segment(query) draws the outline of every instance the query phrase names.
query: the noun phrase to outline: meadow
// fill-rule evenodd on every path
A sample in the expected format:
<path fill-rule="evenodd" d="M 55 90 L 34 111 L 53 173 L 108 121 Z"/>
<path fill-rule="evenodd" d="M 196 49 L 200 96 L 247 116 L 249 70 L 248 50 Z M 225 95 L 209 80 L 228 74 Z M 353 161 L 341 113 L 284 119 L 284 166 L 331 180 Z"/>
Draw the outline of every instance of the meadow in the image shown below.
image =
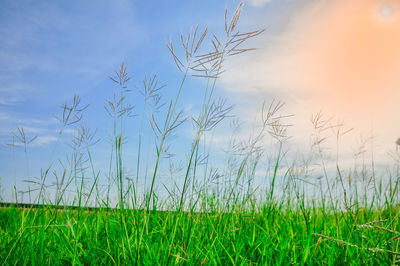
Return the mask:
<path fill-rule="evenodd" d="M 76 94 L 71 103 L 63 104 L 61 112 L 54 116 L 59 125 L 57 142 L 51 150 L 49 165 L 42 170 L 39 179 L 26 180 L 32 188 L 29 192 L 29 205 L 18 206 L 18 191 L 15 187 L 15 204 L 0 205 L 0 261 L 5 265 L 27 264 L 50 265 L 69 264 L 80 265 L 91 264 L 164 265 L 177 264 L 200 265 L 298 265 L 395 265 L 400 263 L 399 169 L 385 171 L 386 182 L 381 181 L 372 157 L 371 162 L 363 160 L 348 171 L 342 170 L 338 159 L 325 155 L 325 133 L 333 131 L 337 141 L 351 130 L 326 119 L 321 112 L 313 115 L 311 120 L 314 130 L 311 136 L 312 142 L 313 162 L 298 160 L 294 163 L 288 163 L 287 151 L 291 114 L 285 114 L 283 102 L 274 100 L 262 105 L 259 124 L 247 139 L 231 139 L 230 147 L 221 163 L 214 164 L 210 161 L 209 134 L 229 120 L 235 122 L 230 115 L 233 108 L 224 100 L 216 98 L 215 90 L 226 59 L 233 56 L 245 56 L 254 49 L 244 46 L 264 33 L 264 28 L 241 33 L 238 25 L 243 6 L 241 3 L 229 19 L 226 11 L 224 36 L 219 37 L 197 26 L 189 34 L 180 36 L 179 44 L 168 43 L 167 47 L 182 77 L 174 98 L 164 101 L 157 76 L 146 76 L 138 90 L 143 97 L 143 112 L 137 115 L 142 122 L 137 135 L 135 173 L 134 178 L 126 172 L 126 165 L 133 162 L 124 160 L 127 151 L 125 126 L 134 108 L 127 100 L 131 81 L 126 64 L 122 63 L 109 80 L 116 88 L 113 95 L 104 105 L 106 119 L 112 120 L 108 174 L 95 167 L 93 148 L 98 142 L 94 132 L 80 124 L 87 108 Z M 169 152 L 170 139 L 187 123 L 192 123 L 193 137 L 181 169 L 171 165 L 169 170 L 173 180 L 169 185 L 161 182 L 164 171 L 163 162 L 175 159 Z M 198 78 L 204 80 L 205 87 L 199 114 L 189 114 L 180 109 L 182 93 L 189 78 Z M 73 128 L 73 133 L 70 145 L 72 149 L 69 162 L 55 166 L 55 152 L 67 130 Z M 139 186 L 143 178 L 146 159 L 143 155 L 147 135 L 146 126 L 152 133 L 154 159 L 147 175 L 147 185 Z M 22 126 L 14 132 L 12 147 L 21 148 L 27 156 L 30 144 L 36 140 L 26 134 Z M 271 160 L 266 171 L 260 166 L 267 157 Z M 273 149 L 265 149 L 266 138 L 272 144 Z M 357 159 L 365 154 L 364 148 L 359 150 Z M 107 187 L 99 186 L 106 179 Z M 29 169 L 28 158 L 25 167 Z"/>

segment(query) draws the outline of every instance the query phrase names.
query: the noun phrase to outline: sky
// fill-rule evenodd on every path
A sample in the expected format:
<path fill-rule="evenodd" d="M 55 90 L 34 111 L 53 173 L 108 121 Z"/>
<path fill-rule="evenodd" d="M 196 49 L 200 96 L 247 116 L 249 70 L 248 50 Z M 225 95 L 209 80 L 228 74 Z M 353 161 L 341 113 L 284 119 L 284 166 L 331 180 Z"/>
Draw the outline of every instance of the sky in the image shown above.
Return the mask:
<path fill-rule="evenodd" d="M 166 45 L 170 40 L 179 45 L 179 36 L 188 32 L 198 24 L 201 30 L 208 24 L 210 34 L 222 35 L 225 7 L 232 13 L 240 1 L 51 1 L 5 1 L 0 4 L 0 151 L 0 173 L 3 190 L 9 195 L 15 182 L 20 188 L 27 185 L 22 181 L 39 175 L 53 157 L 64 158 L 69 151 L 68 134 L 74 132 L 73 128 L 68 129 L 58 145 L 57 134 L 59 126 L 52 115 L 60 112 L 59 105 L 71 100 L 76 92 L 81 97 L 83 105 L 89 104 L 82 121 L 93 130 L 97 129 L 97 137 L 101 140 L 96 148 L 96 165 L 100 168 L 105 165 L 110 151 L 107 141 L 112 125 L 104 110 L 105 99 L 112 97 L 115 86 L 109 78 L 122 62 L 126 63 L 131 79 L 129 87 L 133 91 L 126 97 L 135 107 L 135 116 L 127 125 L 126 131 L 132 143 L 137 139 L 141 118 L 140 114 L 143 101 L 134 85 L 140 86 L 143 76 L 157 74 L 159 84 L 167 85 L 162 92 L 166 102 L 175 95 L 182 75 L 176 67 Z M 308 150 L 311 129 L 310 117 L 321 110 L 333 123 L 344 123 L 346 128 L 355 128 L 343 139 L 343 158 L 350 158 L 360 139 L 373 135 L 378 164 L 390 163 L 387 153 L 395 147 L 395 142 L 400 135 L 400 105 L 400 0 L 247 0 L 239 23 L 243 31 L 267 27 L 263 35 L 248 44 L 256 50 L 226 60 L 223 73 L 217 84 L 216 96 L 224 97 L 234 108 L 232 112 L 251 127 L 258 116 L 263 100 L 270 102 L 274 99 L 286 101 L 286 113 L 296 115 L 291 119 L 290 144 L 294 150 Z M 179 106 L 188 114 L 198 111 L 205 82 L 201 79 L 191 78 L 186 83 Z M 38 136 L 29 146 L 27 164 L 22 147 L 9 147 L 18 126 L 22 126 L 28 137 Z M 188 152 L 193 134 L 189 123 L 172 141 L 177 153 Z M 226 127 L 213 133 L 216 148 L 226 138 Z M 129 161 L 135 162 L 136 147 L 134 143 L 124 151 Z M 145 158 L 151 157 L 153 152 L 146 150 Z M 242 131 L 243 137 L 249 136 L 250 131 Z M 153 145 L 150 136 L 145 145 Z M 134 165 L 126 171 L 135 172 Z M 149 128 L 144 134 L 150 134 Z"/>

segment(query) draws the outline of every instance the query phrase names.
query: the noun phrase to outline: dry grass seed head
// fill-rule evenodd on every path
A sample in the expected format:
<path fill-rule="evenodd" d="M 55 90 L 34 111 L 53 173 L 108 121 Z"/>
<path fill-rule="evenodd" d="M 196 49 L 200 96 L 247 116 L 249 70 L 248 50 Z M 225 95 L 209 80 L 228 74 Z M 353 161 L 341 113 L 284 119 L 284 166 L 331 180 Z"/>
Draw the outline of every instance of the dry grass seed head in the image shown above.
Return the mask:
<path fill-rule="evenodd" d="M 38 136 L 36 135 L 30 138 L 27 136 L 23 127 L 17 127 L 17 131 L 12 131 L 11 133 L 13 136 L 13 140 L 11 143 L 7 143 L 8 146 L 12 146 L 16 147 L 19 146 L 23 146 L 25 147 L 30 144 L 36 140 Z M 18 143 L 15 142 L 15 139 L 19 140 L 18 141 Z"/>
<path fill-rule="evenodd" d="M 117 83 L 125 89 L 126 87 L 126 83 L 132 78 L 130 77 L 129 77 L 127 72 L 127 68 L 126 64 L 123 63 L 125 62 L 122 62 L 118 70 L 114 70 L 115 74 L 115 77 L 113 77 L 109 76 L 110 79 L 116 83 Z"/>
<path fill-rule="evenodd" d="M 97 138 L 96 139 L 97 128 L 94 132 L 90 130 L 91 129 L 84 125 L 79 125 L 79 126 L 75 128 L 76 133 L 72 135 L 72 142 L 79 147 L 83 144 L 83 145 L 87 148 L 96 144 L 101 140 Z"/>
<path fill-rule="evenodd" d="M 208 52 L 198 55 L 199 48 L 203 42 L 208 31 L 208 26 L 204 31 L 193 50 L 194 45 L 198 29 L 197 25 L 192 38 L 191 37 L 191 31 L 186 38 L 181 34 L 180 38 L 181 44 L 185 53 L 186 63 L 183 63 L 176 54 L 171 40 L 167 45 L 167 46 L 173 57 L 175 63 L 181 72 L 189 70 L 193 71 L 192 76 L 210 78 L 218 78 L 220 74 L 224 72 L 224 71 L 221 67 L 224 55 L 233 56 L 248 51 L 255 50 L 255 48 L 240 48 L 241 45 L 248 40 L 257 36 L 264 32 L 267 29 L 256 30 L 244 33 L 237 31 L 234 33 L 241 15 L 243 6 L 243 1 L 237 7 L 229 23 L 227 19 L 227 10 L 225 10 L 225 29 L 227 37 L 227 41 L 221 46 L 221 42 L 214 33 L 211 42 L 215 51 Z"/>
<path fill-rule="evenodd" d="M 191 37 L 191 30 L 186 38 L 185 38 L 183 34 L 180 35 L 180 39 L 185 55 L 186 63 L 184 64 L 179 58 L 176 54 L 173 46 L 172 39 L 168 44 L 167 42 L 167 47 L 173 57 L 174 61 L 178 68 L 180 72 L 187 71 L 191 66 L 191 64 L 193 59 L 196 55 L 207 34 L 208 30 L 208 26 L 207 25 L 201 36 L 196 42 L 196 38 L 198 29 L 198 25 L 197 25 L 194 32 L 192 39 Z M 195 47 L 194 49 L 193 51 L 193 47 Z"/>
<path fill-rule="evenodd" d="M 134 106 L 129 103 L 125 103 L 126 97 L 123 92 L 131 92 L 127 88 L 127 84 L 131 77 L 129 77 L 126 64 L 122 62 L 118 70 L 114 70 L 115 74 L 115 77 L 109 76 L 112 81 L 119 85 L 121 89 L 119 97 L 118 98 L 115 92 L 112 99 L 106 99 L 106 103 L 104 107 L 108 115 L 113 118 L 120 118 L 124 116 L 130 117 L 134 116 L 133 109 L 134 111 Z"/>
<path fill-rule="evenodd" d="M 143 89 L 142 89 L 135 85 L 136 88 L 140 94 L 144 97 L 145 103 L 154 108 L 154 112 L 158 112 L 161 110 L 160 109 L 166 104 L 161 102 L 162 96 L 158 93 L 167 85 L 158 85 L 158 80 L 157 75 L 153 75 L 148 77 L 146 74 L 142 82 L 143 86 Z"/>
<path fill-rule="evenodd" d="M 63 127 L 75 124 L 81 121 L 83 111 L 90 105 L 86 105 L 82 107 L 80 107 L 81 100 L 79 96 L 80 95 L 75 94 L 71 105 L 66 104 L 68 103 L 63 104 L 60 106 L 62 110 L 62 115 L 60 116 L 53 114 L 53 117 L 63 125 Z"/>
<path fill-rule="evenodd" d="M 267 109 L 265 100 L 263 103 L 261 115 L 263 126 L 269 128 L 268 132 L 272 137 L 276 139 L 280 142 L 282 142 L 290 138 L 290 137 L 287 133 L 288 128 L 292 126 L 291 124 L 284 123 L 283 120 L 294 116 L 293 114 L 286 115 L 282 115 L 281 112 L 285 104 L 285 103 L 281 101 L 277 101 L 273 100 Z"/>
<path fill-rule="evenodd" d="M 233 106 L 226 106 L 227 103 L 225 99 L 220 98 L 217 101 L 213 101 L 209 108 L 196 118 L 192 118 L 193 125 L 203 132 L 212 130 L 216 126 L 223 120 L 225 119 L 233 108 Z"/>
<path fill-rule="evenodd" d="M 166 138 L 173 133 L 174 130 L 181 125 L 187 120 L 183 116 L 183 112 L 182 110 L 176 114 L 172 115 L 171 117 L 172 111 L 173 102 L 171 99 L 166 117 L 170 119 L 166 119 L 163 128 L 161 128 L 158 124 L 154 115 L 155 114 L 151 114 L 151 116 L 148 120 L 151 127 L 156 137 L 157 138 L 161 136 L 164 138 Z"/>

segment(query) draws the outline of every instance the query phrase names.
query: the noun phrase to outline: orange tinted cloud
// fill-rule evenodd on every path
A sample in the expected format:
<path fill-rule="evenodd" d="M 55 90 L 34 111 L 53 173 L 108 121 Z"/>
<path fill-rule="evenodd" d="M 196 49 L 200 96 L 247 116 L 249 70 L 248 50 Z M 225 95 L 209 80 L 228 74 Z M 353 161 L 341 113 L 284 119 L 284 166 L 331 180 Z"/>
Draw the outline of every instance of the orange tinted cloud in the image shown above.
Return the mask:
<path fill-rule="evenodd" d="M 372 107 L 376 108 L 397 96 L 400 89 L 400 18 L 398 1 L 347 0 L 349 1 L 333 1 L 325 6 L 325 10 L 321 10 L 321 15 L 316 19 L 314 24 L 310 23 L 311 30 L 305 34 L 304 50 L 300 52 L 302 56 L 300 60 L 293 63 L 293 67 L 297 69 L 297 78 L 302 79 L 305 85 L 321 95 L 323 101 L 328 99 L 335 104 L 340 104 L 345 108 L 357 109 L 363 112 Z"/>
<path fill-rule="evenodd" d="M 261 94 L 271 92 L 285 99 L 293 100 L 292 94 L 297 99 L 292 111 L 300 116 L 305 118 L 322 108 L 326 113 L 342 117 L 353 126 L 361 130 L 369 130 L 372 122 L 379 135 L 387 135 L 389 139 L 400 136 L 400 54 L 400 0 L 340 0 L 320 1 L 312 0 L 309 5 L 295 13 L 286 29 L 279 35 L 267 35 L 264 42 L 258 45 L 261 49 L 253 56 L 234 59 L 233 65 L 246 65 L 245 70 L 237 67 L 234 71 L 229 70 L 223 79 L 228 88 L 243 92 L 251 91 Z"/>

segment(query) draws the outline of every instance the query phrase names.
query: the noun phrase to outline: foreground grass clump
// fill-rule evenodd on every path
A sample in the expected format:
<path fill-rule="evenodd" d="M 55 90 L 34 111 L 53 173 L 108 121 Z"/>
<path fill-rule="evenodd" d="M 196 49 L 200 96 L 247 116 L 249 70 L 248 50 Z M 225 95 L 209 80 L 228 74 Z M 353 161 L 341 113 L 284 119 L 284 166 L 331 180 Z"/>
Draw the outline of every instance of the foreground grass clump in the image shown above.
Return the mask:
<path fill-rule="evenodd" d="M 0 259 L 5 265 L 26 264 L 49 265 L 47 264 L 155 264 L 223 264 L 284 264 L 380 264 L 388 265 L 394 263 L 398 254 L 399 223 L 398 210 L 392 208 L 376 210 L 358 209 L 354 211 L 327 214 L 323 209 L 314 207 L 307 210 L 308 215 L 304 216 L 302 212 L 283 205 L 264 206 L 260 211 L 239 211 L 231 213 L 211 212 L 183 212 L 127 210 L 98 209 L 93 211 L 68 209 L 62 210 L 46 207 L 39 209 L 30 209 L 4 208 L 0 210 Z"/>

